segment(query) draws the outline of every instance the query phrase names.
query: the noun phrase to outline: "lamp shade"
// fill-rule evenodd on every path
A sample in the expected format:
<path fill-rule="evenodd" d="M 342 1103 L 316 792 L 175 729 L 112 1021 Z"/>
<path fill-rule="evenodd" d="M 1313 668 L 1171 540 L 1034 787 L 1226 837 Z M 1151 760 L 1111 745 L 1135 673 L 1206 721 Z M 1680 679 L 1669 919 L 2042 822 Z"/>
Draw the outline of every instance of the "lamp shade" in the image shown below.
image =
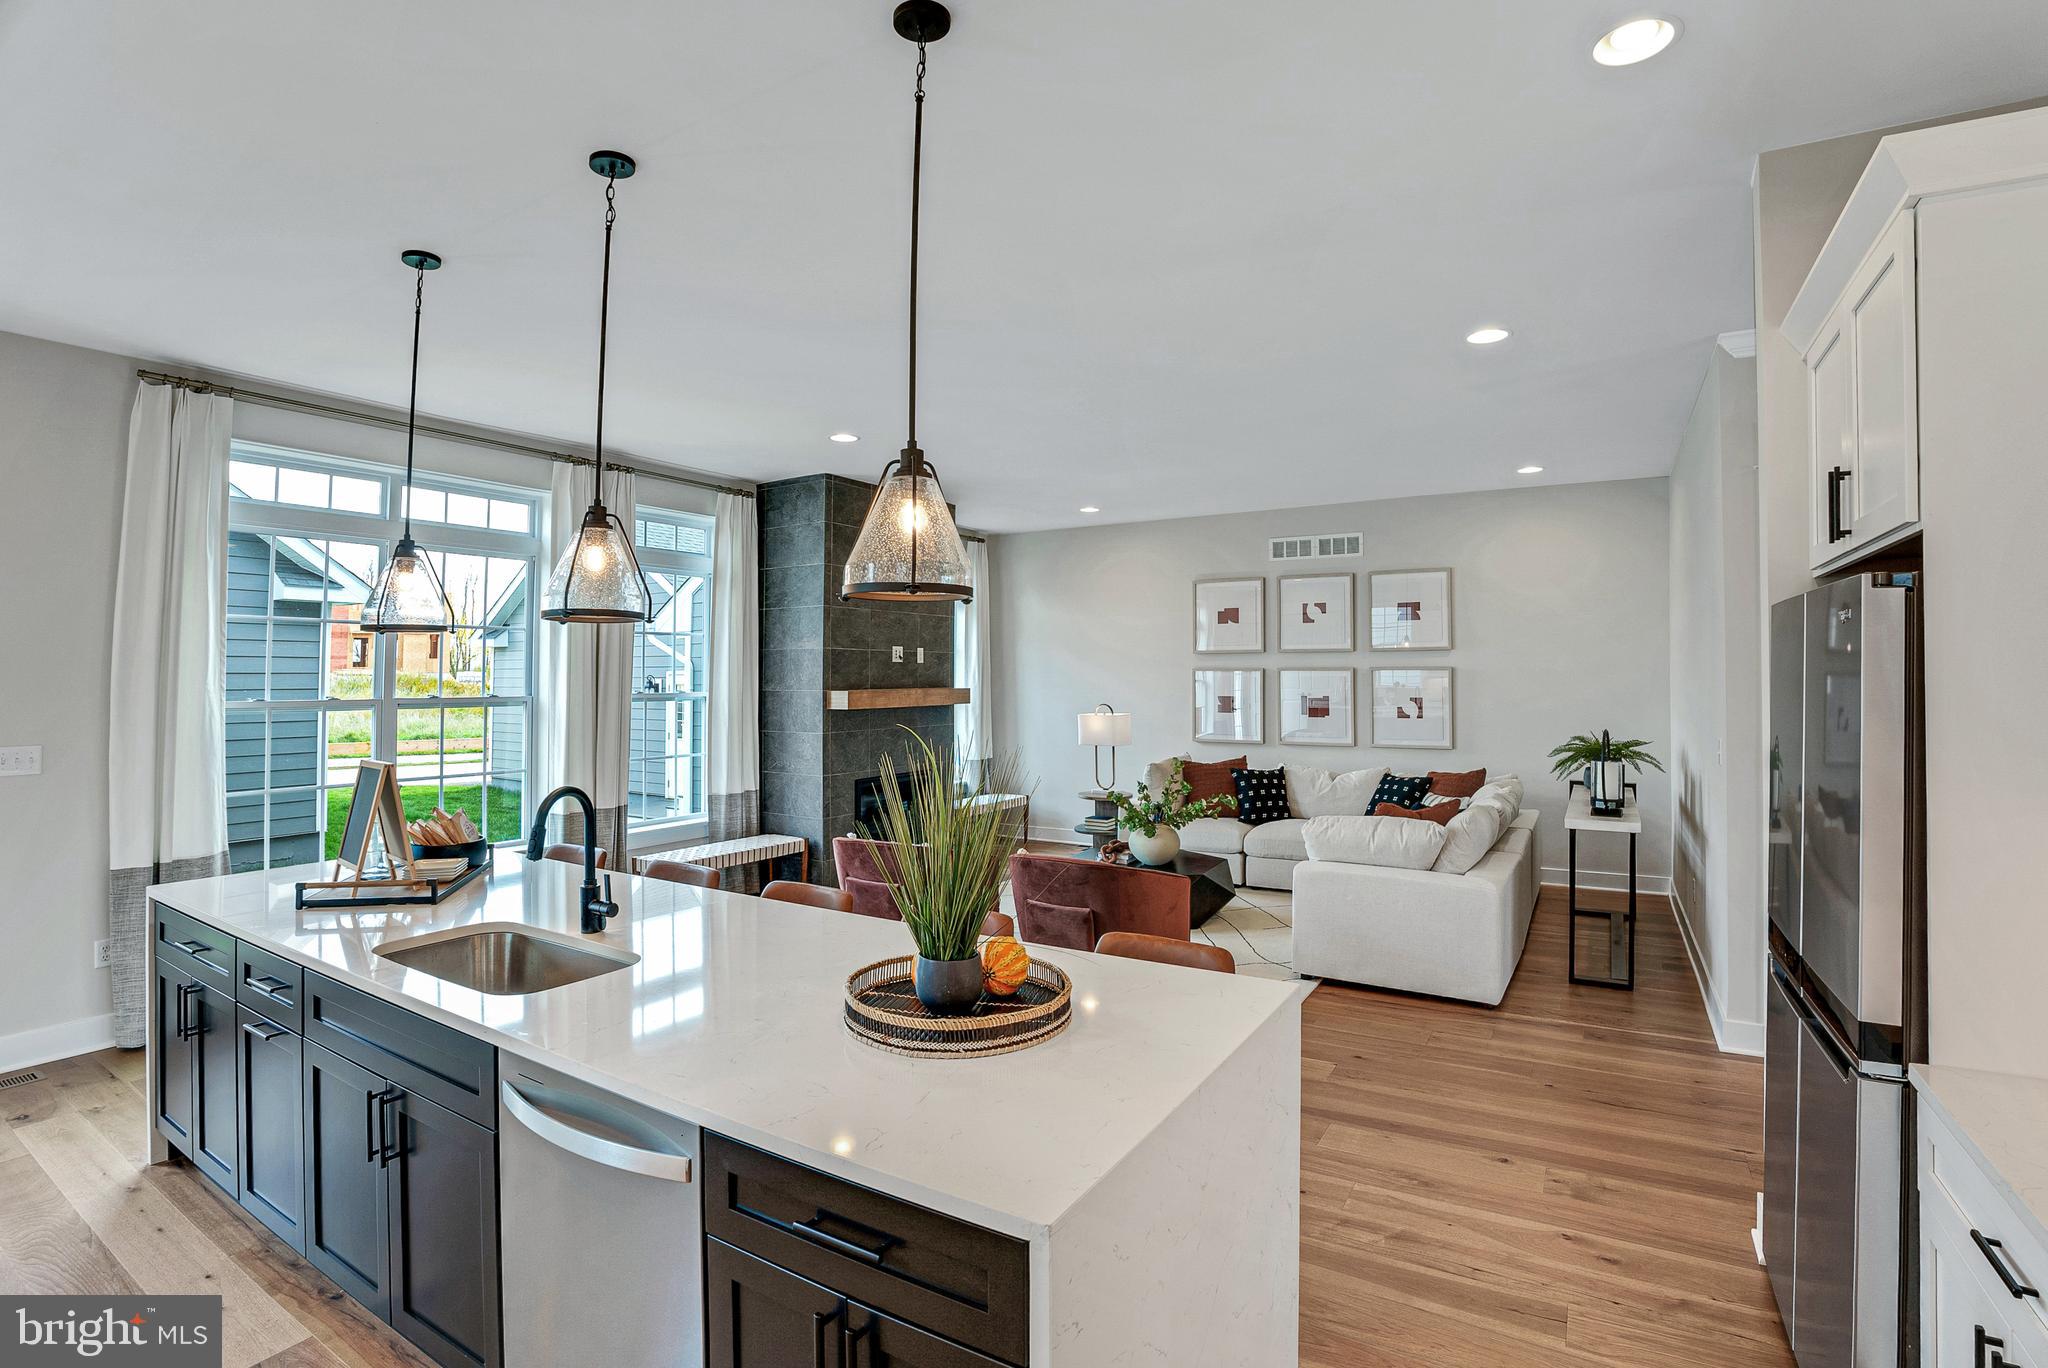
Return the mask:
<path fill-rule="evenodd" d="M 1077 714 L 1079 744 L 1090 746 L 1117 746 L 1130 744 L 1132 740 L 1132 726 L 1131 715 L 1127 713 L 1092 711 Z"/>
<path fill-rule="evenodd" d="M 408 535 L 400 539 L 360 617 L 360 626 L 372 633 L 447 632 L 452 624 L 452 610 L 441 583 L 430 562 Z"/>
<path fill-rule="evenodd" d="M 649 620 L 653 615 L 652 597 L 634 555 L 631 537 L 618 518 L 598 503 L 587 511 L 577 537 L 558 562 L 544 593 L 541 617 L 558 622 L 613 623 Z"/>
<path fill-rule="evenodd" d="M 972 599 L 973 586 L 965 549 L 935 474 L 926 463 L 914 472 L 904 468 L 912 462 L 892 462 L 873 498 L 843 575 L 842 598 L 893 601 L 944 601 Z"/>

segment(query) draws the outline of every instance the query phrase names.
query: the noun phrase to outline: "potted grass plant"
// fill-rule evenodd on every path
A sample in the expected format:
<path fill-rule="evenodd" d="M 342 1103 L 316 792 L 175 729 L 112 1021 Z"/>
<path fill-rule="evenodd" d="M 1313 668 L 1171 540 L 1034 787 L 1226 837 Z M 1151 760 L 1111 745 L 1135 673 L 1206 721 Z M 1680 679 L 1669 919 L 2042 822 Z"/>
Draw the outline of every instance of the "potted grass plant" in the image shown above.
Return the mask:
<path fill-rule="evenodd" d="M 1627 770 L 1641 771 L 1645 765 L 1662 772 L 1663 767 L 1648 751 L 1648 741 L 1636 739 L 1616 742 L 1604 729 L 1597 737 L 1589 733 L 1573 736 L 1550 752 L 1554 777 L 1567 778 L 1576 770 L 1583 771 L 1582 779 L 1588 790 L 1594 813 L 1619 814 L 1625 806 Z"/>
<path fill-rule="evenodd" d="M 1022 792 L 1015 757 L 990 758 L 973 786 L 956 783 L 951 756 L 913 733 L 914 745 L 908 757 L 908 792 L 898 778 L 896 757 L 884 756 L 880 764 L 881 814 L 860 832 L 915 943 L 914 987 L 919 1000 L 932 1012 L 968 1012 L 979 1002 L 983 985 L 979 938 L 986 915 L 996 904 L 1017 839 L 1014 810 L 983 799 L 990 795 Z"/>

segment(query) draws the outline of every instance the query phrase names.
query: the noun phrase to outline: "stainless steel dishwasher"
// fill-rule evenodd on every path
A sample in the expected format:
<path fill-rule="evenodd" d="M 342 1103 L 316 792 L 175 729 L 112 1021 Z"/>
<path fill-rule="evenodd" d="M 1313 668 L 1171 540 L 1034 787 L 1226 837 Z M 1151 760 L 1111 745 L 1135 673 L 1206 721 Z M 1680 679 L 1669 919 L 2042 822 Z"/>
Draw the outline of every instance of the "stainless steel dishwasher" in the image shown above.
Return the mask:
<path fill-rule="evenodd" d="M 593 1088 L 567 1076 L 501 1053 L 499 1076 L 499 1186 L 504 1359 L 506 1368 L 559 1368 L 566 1364 L 703 1368 L 702 1213 L 696 1176 L 701 1144 L 698 1127 Z"/>

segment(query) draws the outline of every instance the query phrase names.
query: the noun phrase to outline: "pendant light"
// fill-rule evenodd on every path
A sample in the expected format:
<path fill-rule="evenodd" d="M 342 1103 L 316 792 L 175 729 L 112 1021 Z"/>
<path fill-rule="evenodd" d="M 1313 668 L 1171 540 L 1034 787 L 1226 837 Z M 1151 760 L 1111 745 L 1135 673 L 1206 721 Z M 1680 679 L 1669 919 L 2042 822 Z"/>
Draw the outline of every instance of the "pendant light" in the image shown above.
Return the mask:
<path fill-rule="evenodd" d="M 606 179 L 605 247 L 601 301 L 593 501 L 584 516 L 578 534 L 556 566 L 544 594 L 541 617 L 554 622 L 619 623 L 651 620 L 654 612 L 650 589 L 634 554 L 632 533 L 603 503 L 604 456 L 603 425 L 611 250 L 617 180 L 632 177 L 636 168 L 633 158 L 615 151 L 599 151 L 590 155 L 590 169 Z"/>
<path fill-rule="evenodd" d="M 939 0 L 904 0 L 893 12 L 894 31 L 918 46 L 914 102 L 913 171 L 911 199 L 908 354 L 908 439 L 899 457 L 885 466 L 844 572 L 841 599 L 923 602 L 972 600 L 973 587 L 966 553 L 934 469 L 916 442 L 918 255 L 922 133 L 927 44 L 942 39 L 950 29 L 950 12 Z"/>
<path fill-rule="evenodd" d="M 403 252 L 400 259 L 416 272 L 415 313 L 407 436 L 405 485 L 400 493 L 405 506 L 403 530 L 385 569 L 361 614 L 359 625 L 371 633 L 441 633 L 452 628 L 452 608 L 438 574 L 410 536 L 410 514 L 417 405 L 420 329 L 425 271 L 439 269 L 443 260 L 434 253 L 416 249 Z"/>

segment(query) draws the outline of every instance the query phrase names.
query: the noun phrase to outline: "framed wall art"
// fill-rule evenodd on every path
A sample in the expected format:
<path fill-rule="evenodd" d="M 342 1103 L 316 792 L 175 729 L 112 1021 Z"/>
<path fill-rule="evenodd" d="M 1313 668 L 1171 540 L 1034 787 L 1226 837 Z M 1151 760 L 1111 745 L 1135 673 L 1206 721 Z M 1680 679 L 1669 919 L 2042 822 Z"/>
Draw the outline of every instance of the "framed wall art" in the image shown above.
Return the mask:
<path fill-rule="evenodd" d="M 1355 708 L 1353 701 L 1354 669 L 1347 667 L 1331 669 L 1283 669 L 1279 671 L 1279 743 L 1298 745 L 1356 746 Z"/>
<path fill-rule="evenodd" d="M 1381 668 L 1372 670 L 1372 745 L 1376 747 L 1446 749 L 1453 747 L 1453 670 L 1449 667 Z"/>
<path fill-rule="evenodd" d="M 1264 577 L 1200 578 L 1194 584 L 1194 650 L 1198 653 L 1257 653 L 1265 651 L 1263 615 Z"/>
<path fill-rule="evenodd" d="M 1196 742 L 1234 744 L 1263 744 L 1263 670 L 1196 669 L 1194 673 L 1194 738 Z"/>
<path fill-rule="evenodd" d="M 1355 649 L 1353 600 L 1355 576 L 1347 572 L 1336 574 L 1280 577 L 1277 604 L 1279 647 L 1280 651 L 1351 651 Z"/>
<path fill-rule="evenodd" d="M 1373 572 L 1369 575 L 1369 629 L 1372 650 L 1446 650 L 1452 646 L 1451 571 L 1447 569 Z"/>

